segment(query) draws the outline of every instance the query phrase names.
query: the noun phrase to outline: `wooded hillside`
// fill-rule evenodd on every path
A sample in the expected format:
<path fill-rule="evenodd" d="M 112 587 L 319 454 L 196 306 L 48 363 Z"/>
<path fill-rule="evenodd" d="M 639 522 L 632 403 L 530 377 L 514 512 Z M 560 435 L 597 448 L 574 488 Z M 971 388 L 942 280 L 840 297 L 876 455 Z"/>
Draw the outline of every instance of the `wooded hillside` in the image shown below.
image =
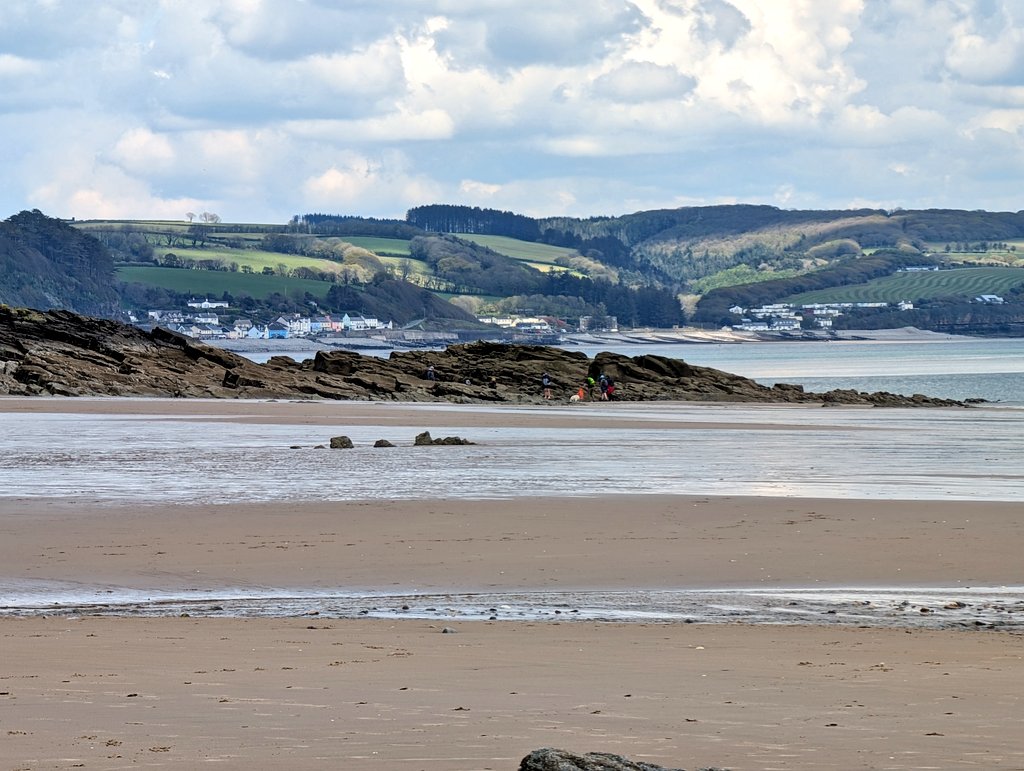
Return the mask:
<path fill-rule="evenodd" d="M 42 309 L 63 308 L 90 315 L 109 316 L 118 308 L 118 298 L 113 288 L 114 261 L 108 250 L 94 238 L 58 220 L 47 217 L 37 210 L 21 212 L 0 223 L 0 303 Z"/>

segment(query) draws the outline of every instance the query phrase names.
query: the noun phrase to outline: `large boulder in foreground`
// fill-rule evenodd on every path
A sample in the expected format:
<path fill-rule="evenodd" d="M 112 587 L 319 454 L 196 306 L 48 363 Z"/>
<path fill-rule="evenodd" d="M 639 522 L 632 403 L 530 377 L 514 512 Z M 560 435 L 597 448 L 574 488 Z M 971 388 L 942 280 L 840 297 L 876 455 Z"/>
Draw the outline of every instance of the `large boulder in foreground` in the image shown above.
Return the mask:
<path fill-rule="evenodd" d="M 812 395 L 796 385 L 763 386 L 750 379 L 666 357 L 647 355 L 633 357 L 604 352 L 591 359 L 581 352 L 549 347 L 480 342 L 449 346 L 445 351 L 399 351 L 384 359 L 342 350 L 317 352 L 313 360 L 301 362 L 277 356 L 259 365 L 241 356 L 159 328 L 149 332 L 117 322 L 86 317 L 66 311 L 38 311 L 0 306 L 0 395 L 131 396 L 199 398 L 259 398 L 418 401 L 469 403 L 544 403 L 541 382 L 544 372 L 552 379 L 555 400 L 565 403 L 587 379 L 604 373 L 616 381 L 618 398 L 624 401 L 674 400 L 679 401 L 774 402 L 895 406 L 966 406 L 958 401 L 846 390 Z"/>
<path fill-rule="evenodd" d="M 641 762 L 635 762 L 618 755 L 596 752 L 580 755 L 557 749 L 544 748 L 533 751 L 521 761 L 519 771 L 685 771 L 681 769 L 664 767 Z"/>

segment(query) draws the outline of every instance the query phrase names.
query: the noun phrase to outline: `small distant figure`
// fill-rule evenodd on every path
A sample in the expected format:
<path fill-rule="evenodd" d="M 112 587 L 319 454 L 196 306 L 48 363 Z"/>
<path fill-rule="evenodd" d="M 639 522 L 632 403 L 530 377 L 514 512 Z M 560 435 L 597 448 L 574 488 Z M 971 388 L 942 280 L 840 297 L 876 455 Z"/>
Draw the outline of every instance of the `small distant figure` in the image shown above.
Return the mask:
<path fill-rule="evenodd" d="M 426 380 L 435 381 L 436 379 L 436 373 L 433 365 L 431 363 L 427 368 L 425 375 Z"/>
<path fill-rule="evenodd" d="M 585 382 L 586 392 L 587 398 L 592 400 L 594 397 L 595 391 L 597 384 L 593 376 L 588 376 Z"/>
<path fill-rule="evenodd" d="M 601 400 L 607 400 L 608 398 L 607 392 L 609 380 L 605 373 L 601 373 L 598 379 L 599 386 L 601 395 Z"/>
<path fill-rule="evenodd" d="M 552 399 L 552 381 L 550 375 L 546 372 L 544 372 L 541 377 L 541 381 L 543 390 L 543 397 L 546 401 Z"/>
<path fill-rule="evenodd" d="M 609 376 L 606 379 L 606 387 L 604 393 L 604 398 L 607 400 L 614 400 L 616 397 L 616 386 L 613 378 Z"/>

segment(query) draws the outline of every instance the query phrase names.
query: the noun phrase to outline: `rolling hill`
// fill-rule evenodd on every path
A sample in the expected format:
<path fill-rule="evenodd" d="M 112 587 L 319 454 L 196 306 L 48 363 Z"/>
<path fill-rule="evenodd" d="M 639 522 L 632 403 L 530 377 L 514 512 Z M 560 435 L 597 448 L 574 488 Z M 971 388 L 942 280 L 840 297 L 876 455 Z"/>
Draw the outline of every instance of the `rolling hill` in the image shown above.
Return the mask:
<path fill-rule="evenodd" d="M 74 221 L 82 240 L 72 251 L 97 240 L 106 251 L 95 252 L 93 263 L 106 266 L 107 283 L 116 276 L 122 303 L 176 302 L 183 294 L 225 295 L 298 308 L 310 302 L 327 302 L 333 286 L 365 287 L 385 279 L 409 283 L 474 311 L 505 313 L 515 309 L 562 317 L 613 314 L 624 325 L 667 326 L 685 321 L 678 298 L 687 295 L 698 322 L 720 324 L 729 305 L 789 300 L 846 302 L 907 299 L 917 302 L 964 301 L 981 294 L 1004 295 L 1011 312 L 1023 301 L 1019 270 L 1024 270 L 1024 213 L 939 210 L 889 210 L 797 211 L 757 205 L 708 206 L 638 212 L 614 217 L 536 219 L 509 212 L 450 205 L 431 205 L 411 209 L 404 220 L 378 220 L 348 215 L 307 214 L 283 224 L 148 221 Z M 5 245 L 9 268 L 0 279 L 0 299 L 46 304 L 47 292 L 28 295 L 31 260 L 21 254 L 17 265 L 9 260 L 18 236 Z M 118 298 L 93 291 L 94 307 L 116 307 Z M 52 267 L 39 269 L 51 291 L 63 278 Z M 933 264 L 944 270 L 917 274 L 899 273 L 900 269 Z M 73 268 L 71 276 L 88 284 L 89 277 Z M 18 231 L 11 218 L 8 231 Z"/>

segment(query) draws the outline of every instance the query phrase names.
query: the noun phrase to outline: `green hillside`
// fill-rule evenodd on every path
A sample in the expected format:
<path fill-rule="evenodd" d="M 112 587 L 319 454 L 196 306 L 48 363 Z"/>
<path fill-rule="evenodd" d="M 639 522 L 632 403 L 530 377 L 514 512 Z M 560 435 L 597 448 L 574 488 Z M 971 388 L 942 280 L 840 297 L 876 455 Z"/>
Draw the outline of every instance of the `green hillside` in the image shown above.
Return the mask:
<path fill-rule="evenodd" d="M 263 251 L 258 249 L 198 248 L 183 248 L 171 250 L 158 249 L 156 253 L 165 259 L 168 252 L 173 253 L 182 263 L 194 263 L 202 261 L 219 262 L 226 269 L 234 263 L 238 268 L 246 266 L 259 273 L 268 267 L 278 273 L 281 266 L 289 270 L 304 267 L 327 272 L 337 272 L 340 267 L 339 263 L 325 259 Z"/>
<path fill-rule="evenodd" d="M 380 256 L 407 256 L 409 252 L 409 240 L 404 239 L 369 236 L 343 236 L 342 240 L 375 253 Z"/>
<path fill-rule="evenodd" d="M 119 281 L 144 284 L 197 297 L 220 297 L 226 292 L 235 296 L 247 295 L 259 299 L 265 299 L 276 292 L 290 298 L 302 298 L 307 293 L 322 299 L 333 285 L 327 282 L 272 275 L 252 274 L 176 268 L 137 266 L 123 266 L 116 269 L 116 276 Z"/>
<path fill-rule="evenodd" d="M 971 298 L 984 294 L 1005 295 L 1013 288 L 1024 285 L 1024 268 L 985 267 L 917 272 L 901 272 L 875 279 L 866 283 L 813 291 L 790 296 L 781 301 L 796 304 L 838 302 L 897 302 L 901 300 L 913 301 L 952 297 Z"/>
<path fill-rule="evenodd" d="M 532 263 L 552 264 L 560 257 L 568 257 L 576 254 L 576 250 L 571 248 L 555 246 L 542 243 L 531 242 L 505 236 L 470 234 L 454 234 L 461 238 L 485 246 L 497 252 L 521 261 Z"/>

